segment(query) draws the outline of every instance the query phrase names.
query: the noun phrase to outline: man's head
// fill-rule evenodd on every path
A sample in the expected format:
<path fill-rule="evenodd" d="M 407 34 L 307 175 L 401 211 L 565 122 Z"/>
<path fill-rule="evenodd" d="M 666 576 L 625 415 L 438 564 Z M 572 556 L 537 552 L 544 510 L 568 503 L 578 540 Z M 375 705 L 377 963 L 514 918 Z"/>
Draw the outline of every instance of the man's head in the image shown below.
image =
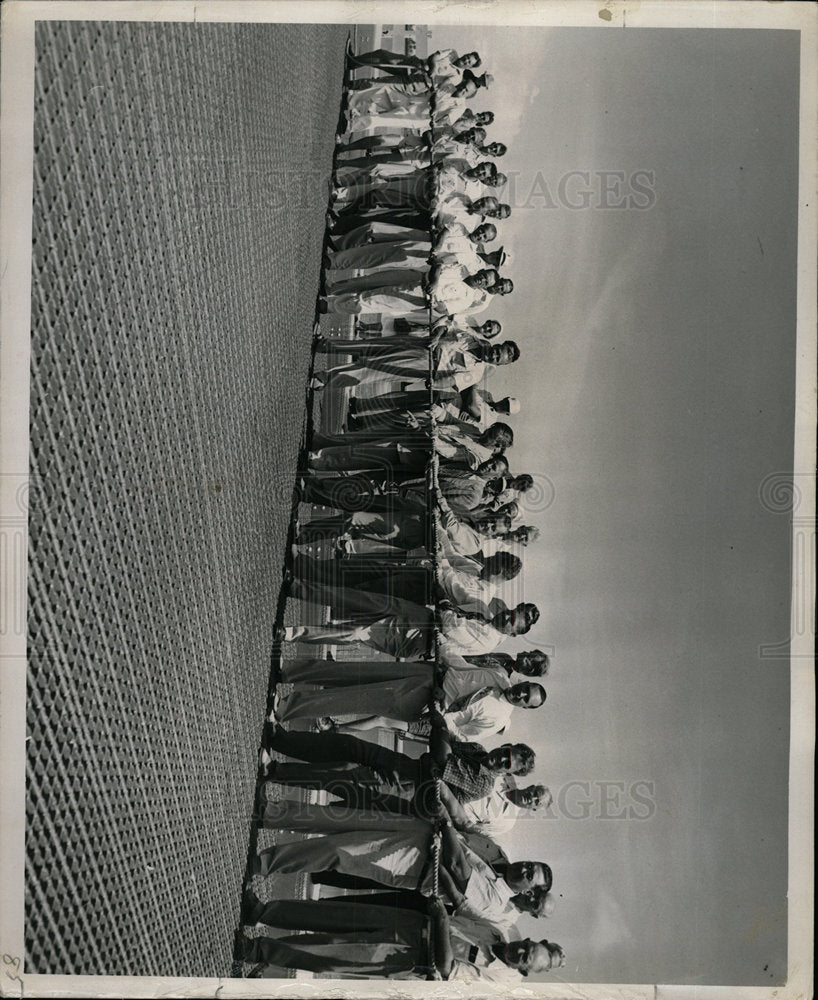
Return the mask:
<path fill-rule="evenodd" d="M 539 784 L 533 784 L 522 788 L 509 788 L 504 793 L 507 799 L 516 806 L 533 812 L 541 808 L 547 809 L 552 804 L 553 798 L 551 792 L 546 786 Z"/>
<path fill-rule="evenodd" d="M 513 478 L 512 488 L 522 493 L 528 491 L 533 487 L 534 483 L 533 477 L 528 474 L 521 474 Z"/>
<path fill-rule="evenodd" d="M 547 892 L 551 888 L 553 877 L 550 866 L 543 862 L 529 861 L 522 861 L 509 864 L 504 875 L 506 883 L 516 892 L 526 892 L 537 886 L 542 886 Z"/>
<path fill-rule="evenodd" d="M 484 358 L 486 362 L 495 365 L 506 365 L 514 362 L 519 359 L 520 351 L 516 342 L 508 340 L 498 344 L 489 345 L 484 352 Z"/>
<path fill-rule="evenodd" d="M 550 667 L 550 658 L 545 652 L 536 649 L 529 651 L 522 651 L 517 653 L 514 670 L 522 675 L 531 677 L 536 676 L 546 676 Z"/>
<path fill-rule="evenodd" d="M 480 215 L 492 218 L 497 217 L 497 213 L 501 205 L 496 198 L 490 195 L 474 200 L 469 210 L 473 214 Z"/>
<path fill-rule="evenodd" d="M 531 709 L 539 708 L 543 705 L 547 697 L 546 691 L 540 684 L 531 682 L 520 682 L 509 687 L 505 693 L 505 697 L 508 702 L 516 707 Z"/>
<path fill-rule="evenodd" d="M 510 501 L 498 509 L 508 515 L 512 520 L 519 516 L 519 505 L 514 501 Z"/>
<path fill-rule="evenodd" d="M 506 185 L 508 181 L 507 175 L 501 172 L 496 171 L 496 167 L 492 175 L 491 182 L 491 187 L 502 187 Z"/>
<path fill-rule="evenodd" d="M 494 452 L 498 453 L 513 446 L 514 438 L 513 431 L 509 425 L 498 421 L 490 425 L 480 436 L 479 443 L 486 447 L 491 448 Z"/>
<path fill-rule="evenodd" d="M 507 147 L 504 143 L 495 141 L 483 147 L 483 152 L 492 157 L 503 157 L 507 151 Z"/>
<path fill-rule="evenodd" d="M 534 526 L 527 525 L 523 525 L 512 531 L 507 540 L 507 541 L 525 546 L 532 542 L 536 541 L 540 536 L 539 529 Z"/>
<path fill-rule="evenodd" d="M 491 290 L 499 280 L 498 272 L 492 268 L 479 269 L 474 275 L 470 276 L 469 282 L 473 287 Z"/>
<path fill-rule="evenodd" d="M 510 967 L 517 970 L 522 976 L 527 976 L 531 973 L 542 973 L 565 966 L 565 955 L 561 947 L 546 940 L 536 942 L 531 939 L 527 939 L 498 944 L 495 948 L 495 953 Z"/>
<path fill-rule="evenodd" d="M 505 296 L 514 291 L 514 286 L 512 280 L 508 278 L 498 278 L 488 289 L 493 294 Z"/>
<path fill-rule="evenodd" d="M 551 916 L 555 908 L 555 901 L 553 895 L 543 886 L 536 886 L 526 892 L 517 894 L 513 899 L 518 909 L 538 918 Z"/>
<path fill-rule="evenodd" d="M 508 462 L 504 455 L 495 455 L 486 461 L 480 464 L 476 470 L 476 474 L 483 478 L 488 479 L 494 476 L 503 475 L 508 469 Z"/>
<path fill-rule="evenodd" d="M 522 566 L 522 560 L 513 554 L 505 551 L 500 551 L 489 556 L 485 561 L 482 574 L 484 579 L 509 581 L 515 578 L 520 573 Z"/>
<path fill-rule="evenodd" d="M 494 180 L 496 173 L 496 168 L 491 161 L 482 161 L 470 171 L 472 176 L 487 183 L 491 182 L 494 187 Z"/>
<path fill-rule="evenodd" d="M 455 60 L 455 65 L 461 68 L 478 68 L 481 64 L 481 56 L 475 51 L 464 54 L 464 55 Z"/>
<path fill-rule="evenodd" d="M 493 621 L 498 630 L 507 635 L 519 635 L 527 633 L 539 619 L 539 612 L 536 606 L 530 603 L 520 603 L 513 609 L 507 609 L 497 614 Z"/>
<path fill-rule="evenodd" d="M 500 203 L 497 207 L 495 217 L 499 219 L 505 219 L 509 217 L 511 213 L 511 209 L 509 205 L 504 203 Z"/>
<path fill-rule="evenodd" d="M 493 320 L 488 320 L 475 328 L 477 332 L 487 339 L 492 339 L 498 335 L 502 329 L 500 322 Z M 493 227 L 496 235 L 496 227 Z"/>
<path fill-rule="evenodd" d="M 485 111 L 476 113 L 474 120 L 475 124 L 482 126 L 488 126 L 494 123 L 494 113 L 491 111 Z"/>
<path fill-rule="evenodd" d="M 518 776 L 526 776 L 532 772 L 536 757 L 534 750 L 525 744 L 513 744 L 507 743 L 490 751 L 487 755 L 486 764 L 490 769 L 499 773 L 506 773 Z"/>
<path fill-rule="evenodd" d="M 513 404 L 517 403 L 517 400 L 512 397 L 505 397 L 494 402 L 492 408 L 496 412 L 510 415 L 519 411 L 519 406 L 515 410 Z"/>
<path fill-rule="evenodd" d="M 470 235 L 471 240 L 476 243 L 485 243 L 493 241 L 497 235 L 497 230 L 495 225 L 491 223 L 485 222 L 476 227 Z"/>
<path fill-rule="evenodd" d="M 477 522 L 476 521 L 474 528 L 480 534 L 488 538 L 494 538 L 505 535 L 511 527 L 512 520 L 508 515 L 503 512 L 491 512 Z"/>

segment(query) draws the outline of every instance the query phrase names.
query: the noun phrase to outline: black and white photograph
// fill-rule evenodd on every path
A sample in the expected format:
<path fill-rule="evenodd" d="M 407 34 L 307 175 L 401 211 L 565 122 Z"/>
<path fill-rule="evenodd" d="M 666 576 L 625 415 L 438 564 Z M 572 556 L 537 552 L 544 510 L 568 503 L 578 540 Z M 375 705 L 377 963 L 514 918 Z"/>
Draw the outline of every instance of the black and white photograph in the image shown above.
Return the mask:
<path fill-rule="evenodd" d="M 792 2 L 358 3 L 10 2 L 2 8 L 2 489 L 0 938 L 2 996 L 421 996 L 458 996 L 803 998 L 812 986 L 815 538 L 816 6 Z"/>

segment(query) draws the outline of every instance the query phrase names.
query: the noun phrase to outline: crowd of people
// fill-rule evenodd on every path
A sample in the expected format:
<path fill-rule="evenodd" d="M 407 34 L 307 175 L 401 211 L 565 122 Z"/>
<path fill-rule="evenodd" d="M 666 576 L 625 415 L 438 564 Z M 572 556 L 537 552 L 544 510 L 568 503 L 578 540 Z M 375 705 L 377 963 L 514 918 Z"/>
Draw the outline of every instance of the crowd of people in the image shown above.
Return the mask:
<path fill-rule="evenodd" d="M 244 912 L 246 962 L 340 976 L 482 980 L 509 984 L 565 964 L 559 944 L 521 936 L 516 925 L 523 914 L 546 919 L 554 911 L 553 872 L 545 860 L 509 859 L 500 841 L 516 821 L 550 805 L 550 790 L 534 780 L 535 750 L 512 740 L 489 750 L 482 741 L 512 733 L 520 712 L 544 712 L 549 656 L 538 648 L 511 655 L 498 649 L 507 637 L 525 635 L 538 620 L 538 607 L 521 597 L 524 550 L 537 542 L 538 531 L 522 519 L 533 476 L 510 471 L 517 398 L 494 399 L 488 384 L 495 367 L 517 362 L 521 351 L 491 315 L 491 304 L 515 289 L 501 269 L 511 259 L 505 248 L 492 249 L 511 210 L 501 199 L 507 178 L 497 167 L 507 148 L 488 137 L 494 114 L 480 108 L 493 83 L 477 52 L 438 51 L 425 60 L 383 50 L 347 57 L 360 79 L 348 75 L 345 133 L 338 138 L 319 309 L 347 327 L 344 337 L 315 336 L 314 392 L 343 401 L 345 413 L 338 433 L 313 433 L 299 484 L 301 502 L 312 505 L 312 518 L 299 522 L 284 586 L 309 621 L 278 631 L 278 642 L 313 644 L 315 658 L 281 658 L 279 678 L 292 688 L 276 698 L 263 732 L 257 814 L 260 827 L 310 835 L 257 852 L 253 874 L 307 873 L 322 898 L 264 902 L 248 887 Z M 371 738 L 383 729 L 426 746 L 420 757 L 390 749 Z M 278 799 L 276 784 L 323 791 L 322 802 Z M 328 648 L 358 643 L 380 653 L 363 660 L 334 658 Z M 291 720 L 310 720 L 309 729 L 287 730 Z"/>

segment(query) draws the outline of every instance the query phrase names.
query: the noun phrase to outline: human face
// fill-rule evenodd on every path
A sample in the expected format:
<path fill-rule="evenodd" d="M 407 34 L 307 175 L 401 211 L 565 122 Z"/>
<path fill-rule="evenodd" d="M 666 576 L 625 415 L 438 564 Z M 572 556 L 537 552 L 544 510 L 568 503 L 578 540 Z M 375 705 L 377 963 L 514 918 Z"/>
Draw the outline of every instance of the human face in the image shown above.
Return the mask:
<path fill-rule="evenodd" d="M 500 458 L 494 458 L 489 460 L 481 467 L 480 472 L 481 476 L 487 477 L 501 475 L 506 467 Z"/>
<path fill-rule="evenodd" d="M 508 746 L 503 746 L 492 749 L 488 754 L 487 763 L 491 770 L 509 772 L 511 769 L 514 759 L 514 755 L 512 747 Z"/>
<path fill-rule="evenodd" d="M 562 962 L 553 960 L 551 954 L 543 944 L 527 938 L 523 940 L 506 943 L 504 958 L 507 964 L 525 976 L 531 973 L 549 972 L 552 968 L 561 966 Z"/>
<path fill-rule="evenodd" d="M 517 707 L 529 709 L 538 708 L 542 703 L 542 698 L 539 687 L 534 686 L 533 684 L 524 682 L 513 686 L 506 691 L 505 696 L 508 702 Z"/>
<path fill-rule="evenodd" d="M 535 887 L 545 884 L 545 874 L 542 867 L 538 862 L 528 861 L 511 863 L 506 870 L 505 879 L 510 888 L 519 893 L 523 893 Z"/>
<path fill-rule="evenodd" d="M 522 652 L 517 654 L 514 668 L 517 672 L 527 676 L 534 676 L 538 669 L 531 652 Z"/>
<path fill-rule="evenodd" d="M 533 784 L 524 788 L 520 788 L 508 789 L 505 794 L 514 805 L 531 810 L 537 810 L 542 804 L 549 805 L 551 801 L 550 793 L 544 786 Z"/>
<path fill-rule="evenodd" d="M 514 352 L 513 348 L 507 344 L 502 344 L 498 345 L 494 345 L 497 351 L 497 359 L 494 364 L 505 365 L 512 363 L 514 358 Z"/>
<path fill-rule="evenodd" d="M 493 519 L 489 519 L 481 524 L 479 530 L 480 534 L 488 538 L 494 538 L 500 533 L 501 527 L 497 520 Z"/>
<path fill-rule="evenodd" d="M 499 627 L 498 630 L 504 634 L 508 635 L 512 635 L 516 634 L 516 629 L 519 617 L 516 609 L 509 609 L 502 612 L 496 617 L 495 621 Z"/>
<path fill-rule="evenodd" d="M 525 605 L 517 616 L 516 622 L 521 626 L 525 626 L 525 631 L 528 631 L 539 619 L 539 611 L 535 606 Z"/>

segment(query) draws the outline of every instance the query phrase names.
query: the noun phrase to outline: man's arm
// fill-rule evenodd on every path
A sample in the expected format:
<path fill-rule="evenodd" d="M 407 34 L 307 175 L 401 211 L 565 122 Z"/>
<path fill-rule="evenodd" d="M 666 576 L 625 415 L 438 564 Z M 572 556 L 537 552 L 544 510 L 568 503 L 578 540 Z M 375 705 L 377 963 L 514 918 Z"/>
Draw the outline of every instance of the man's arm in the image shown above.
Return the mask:
<path fill-rule="evenodd" d="M 472 869 L 462 845 L 460 839 L 451 822 L 446 822 L 441 829 L 441 869 L 444 864 L 461 890 L 466 888 Z"/>
<path fill-rule="evenodd" d="M 445 782 L 440 782 L 440 795 L 441 801 L 446 808 L 453 825 L 457 830 L 465 832 L 479 832 L 479 825 L 472 822 L 468 817 L 462 805 L 446 784 Z"/>
<path fill-rule="evenodd" d="M 429 743 L 429 751 L 433 761 L 438 767 L 443 767 L 451 753 L 451 747 L 445 717 L 435 708 L 431 708 L 430 715 L 431 729 Z"/>

